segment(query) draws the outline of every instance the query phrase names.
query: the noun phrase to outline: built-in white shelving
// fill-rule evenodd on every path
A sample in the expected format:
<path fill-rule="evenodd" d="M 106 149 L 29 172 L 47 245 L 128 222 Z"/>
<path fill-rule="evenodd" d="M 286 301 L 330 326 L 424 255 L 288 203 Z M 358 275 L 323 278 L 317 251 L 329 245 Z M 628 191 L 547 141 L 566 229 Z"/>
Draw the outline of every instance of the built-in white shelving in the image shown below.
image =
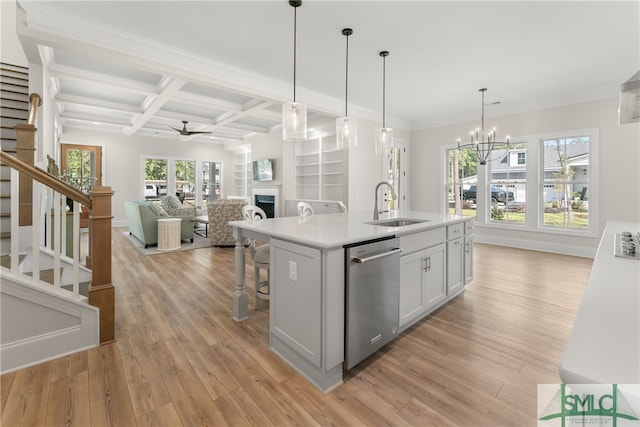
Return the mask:
<path fill-rule="evenodd" d="M 346 163 L 346 150 L 337 150 L 336 138 L 334 134 L 296 143 L 295 156 L 296 198 L 311 200 L 338 200 L 347 203 L 346 196 Z"/>
<path fill-rule="evenodd" d="M 249 187 L 252 178 L 251 161 L 251 152 L 234 153 L 233 160 L 233 168 L 234 178 L 233 185 L 233 195 L 236 196 L 248 197 L 249 193 Z"/>

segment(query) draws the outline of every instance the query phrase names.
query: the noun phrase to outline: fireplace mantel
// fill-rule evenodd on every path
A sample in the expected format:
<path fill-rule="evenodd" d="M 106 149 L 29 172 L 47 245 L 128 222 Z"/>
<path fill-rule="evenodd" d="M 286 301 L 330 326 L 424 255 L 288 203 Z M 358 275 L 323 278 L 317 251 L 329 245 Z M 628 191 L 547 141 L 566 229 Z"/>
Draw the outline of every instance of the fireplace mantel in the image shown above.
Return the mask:
<path fill-rule="evenodd" d="M 280 203 L 280 186 L 273 186 L 262 185 L 258 186 L 252 186 L 252 194 L 250 203 L 257 205 L 256 200 L 256 196 L 274 196 L 274 217 L 279 217 L 280 215 L 279 209 Z"/>

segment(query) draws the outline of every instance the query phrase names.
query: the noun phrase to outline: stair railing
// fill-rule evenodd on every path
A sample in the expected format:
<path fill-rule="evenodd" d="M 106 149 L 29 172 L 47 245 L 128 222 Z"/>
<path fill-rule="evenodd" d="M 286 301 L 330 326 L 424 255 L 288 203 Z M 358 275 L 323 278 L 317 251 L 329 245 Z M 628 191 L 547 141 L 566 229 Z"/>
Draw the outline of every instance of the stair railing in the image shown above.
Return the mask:
<path fill-rule="evenodd" d="M 69 292 L 61 290 L 62 262 L 68 263 L 70 258 L 66 256 L 66 199 L 73 199 L 73 254 L 72 259 L 71 298 L 80 299 L 80 205 L 89 210 L 89 252 L 86 264 L 91 270 L 91 283 L 89 287 L 89 304 L 100 308 L 100 342 L 103 343 L 115 340 L 114 303 L 114 288 L 111 282 L 111 198 L 113 194 L 110 187 L 93 186 L 89 195 L 85 194 L 39 168 L 28 164 L 0 150 L 0 163 L 11 166 L 11 218 L 10 269 L 13 274 L 20 275 L 40 285 L 41 248 L 46 247 L 53 252 L 53 290 L 63 295 Z M 30 222 L 32 226 L 31 235 L 31 275 L 20 272 L 20 227 L 24 218 L 19 218 L 19 193 L 24 183 L 20 183 L 21 179 L 28 179 L 33 182 L 33 196 Z"/>

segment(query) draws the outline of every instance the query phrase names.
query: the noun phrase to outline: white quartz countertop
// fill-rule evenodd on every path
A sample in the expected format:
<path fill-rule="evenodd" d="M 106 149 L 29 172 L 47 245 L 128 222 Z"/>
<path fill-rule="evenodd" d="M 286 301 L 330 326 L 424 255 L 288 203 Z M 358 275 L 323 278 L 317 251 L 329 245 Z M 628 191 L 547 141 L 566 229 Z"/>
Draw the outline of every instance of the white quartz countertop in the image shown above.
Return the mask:
<path fill-rule="evenodd" d="M 640 231 L 640 223 L 609 222 L 602 237 L 587 286 L 584 291 L 580 306 L 560 364 L 560 376 L 563 382 L 569 384 L 593 383 L 614 384 L 640 384 L 640 260 L 622 258 L 614 256 L 614 246 L 615 234 L 625 230 L 634 233 Z M 562 284 L 560 279 L 558 286 Z"/>
<path fill-rule="evenodd" d="M 303 218 L 299 217 L 285 217 L 261 220 L 253 222 L 249 221 L 232 221 L 228 223 L 233 227 L 313 247 L 324 249 L 340 247 L 345 245 L 393 235 L 399 236 L 427 230 L 465 221 L 469 221 L 474 218 L 436 213 L 412 211 L 405 211 L 391 214 L 385 213 L 380 215 L 380 220 L 394 218 L 420 219 L 426 222 L 400 227 L 392 227 L 368 224 L 372 219 L 372 212 L 354 212 L 330 214 L 314 215 Z"/>

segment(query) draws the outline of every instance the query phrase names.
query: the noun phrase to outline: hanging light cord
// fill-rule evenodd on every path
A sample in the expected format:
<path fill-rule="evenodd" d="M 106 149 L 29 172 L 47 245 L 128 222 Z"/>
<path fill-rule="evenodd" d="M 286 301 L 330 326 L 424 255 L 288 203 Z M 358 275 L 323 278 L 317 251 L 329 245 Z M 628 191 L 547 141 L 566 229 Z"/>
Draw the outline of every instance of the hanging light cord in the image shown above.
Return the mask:
<path fill-rule="evenodd" d="M 480 138 L 481 136 L 481 142 L 484 142 L 484 135 L 485 137 L 484 130 L 484 109 L 485 105 L 484 98 L 486 89 L 481 89 L 480 91 L 482 95 L 481 119 L 481 133 Z"/>
<path fill-rule="evenodd" d="M 383 55 L 383 128 L 386 128 L 385 121 L 385 117 L 386 95 L 385 97 L 386 91 L 386 55 Z"/>
<path fill-rule="evenodd" d="M 348 117 L 347 111 L 348 105 L 347 98 L 348 100 L 348 75 L 349 53 L 348 55 L 349 49 L 349 43 L 348 41 L 349 37 L 349 33 L 346 33 L 346 47 L 345 76 L 345 117 Z M 343 30 L 343 34 L 345 34 L 345 30 Z"/>
<path fill-rule="evenodd" d="M 294 53 L 293 57 L 294 61 L 293 72 L 293 101 L 295 104 L 296 100 L 296 54 L 297 48 L 296 50 L 297 45 L 296 43 L 297 37 L 297 7 L 294 6 L 294 40 L 293 47 Z"/>
<path fill-rule="evenodd" d="M 386 106 L 386 58 L 389 54 L 389 52 L 387 51 L 382 51 L 378 54 L 383 58 L 383 119 L 382 128 L 386 128 L 385 118 Z"/>

